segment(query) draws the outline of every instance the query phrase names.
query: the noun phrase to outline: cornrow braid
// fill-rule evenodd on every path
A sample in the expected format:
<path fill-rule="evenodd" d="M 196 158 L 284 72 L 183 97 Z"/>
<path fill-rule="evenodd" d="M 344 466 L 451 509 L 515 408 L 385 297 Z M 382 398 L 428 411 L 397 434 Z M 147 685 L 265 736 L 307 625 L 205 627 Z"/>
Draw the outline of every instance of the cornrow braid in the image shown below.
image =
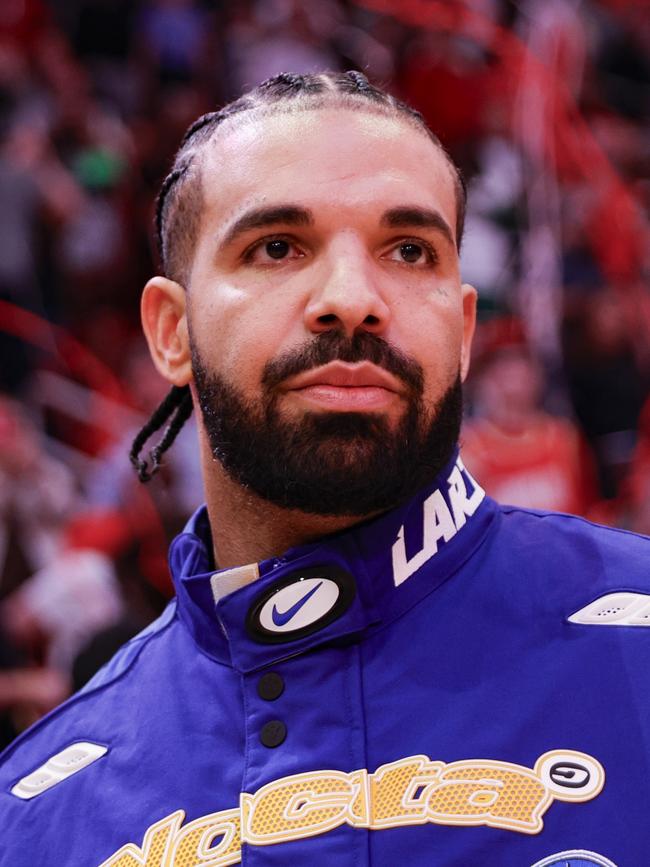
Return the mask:
<path fill-rule="evenodd" d="M 192 411 L 192 400 L 190 391 L 188 386 L 179 387 L 173 386 L 167 395 L 134 439 L 129 455 L 130 460 L 136 471 L 140 482 L 148 482 L 159 469 L 162 456 L 171 446 Z M 159 443 L 149 451 L 149 462 L 140 458 L 140 454 L 146 442 L 171 416 L 171 419 Z"/>
<path fill-rule="evenodd" d="M 213 111 L 202 115 L 193 122 L 184 134 L 179 147 L 180 150 L 185 146 L 186 142 L 203 128 L 209 125 L 216 126 L 222 113 L 221 111 Z"/>
<path fill-rule="evenodd" d="M 189 167 L 189 163 L 177 167 L 166 176 L 157 197 L 156 204 L 155 219 L 156 237 L 159 250 L 163 249 L 163 233 L 162 218 L 164 202 L 170 189 L 173 187 L 176 182 L 180 180 L 187 171 Z"/>
<path fill-rule="evenodd" d="M 378 102 L 388 102 L 389 98 L 387 94 L 379 89 L 371 85 L 367 77 L 360 72 L 352 70 L 346 73 L 347 79 L 341 83 L 341 88 L 342 92 L 355 93 L 359 93 L 369 98 Z"/>

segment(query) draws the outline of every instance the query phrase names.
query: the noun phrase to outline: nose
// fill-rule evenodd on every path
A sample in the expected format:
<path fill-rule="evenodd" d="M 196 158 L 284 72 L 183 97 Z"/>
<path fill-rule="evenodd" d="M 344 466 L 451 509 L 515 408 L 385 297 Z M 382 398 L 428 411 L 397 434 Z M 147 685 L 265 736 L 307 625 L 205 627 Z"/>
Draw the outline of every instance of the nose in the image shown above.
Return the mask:
<path fill-rule="evenodd" d="M 361 329 L 381 335 L 387 327 L 391 313 L 379 289 L 380 275 L 371 255 L 365 250 L 360 242 L 349 239 L 333 246 L 325 257 L 319 273 L 314 274 L 315 285 L 305 308 L 305 324 L 313 334 L 338 329 L 351 336 Z"/>

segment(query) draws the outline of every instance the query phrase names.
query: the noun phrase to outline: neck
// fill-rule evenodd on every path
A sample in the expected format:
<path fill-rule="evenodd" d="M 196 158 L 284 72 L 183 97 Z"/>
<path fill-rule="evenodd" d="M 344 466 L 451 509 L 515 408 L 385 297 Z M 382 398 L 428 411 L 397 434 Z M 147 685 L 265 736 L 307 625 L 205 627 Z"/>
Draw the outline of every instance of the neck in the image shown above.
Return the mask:
<path fill-rule="evenodd" d="M 282 508 L 266 501 L 239 485 L 227 476 L 219 463 L 211 458 L 204 474 L 206 500 L 212 535 L 215 563 L 223 570 L 280 555 L 289 548 L 314 541 L 323 536 L 344 529 L 364 520 L 365 516 L 326 517 Z"/>

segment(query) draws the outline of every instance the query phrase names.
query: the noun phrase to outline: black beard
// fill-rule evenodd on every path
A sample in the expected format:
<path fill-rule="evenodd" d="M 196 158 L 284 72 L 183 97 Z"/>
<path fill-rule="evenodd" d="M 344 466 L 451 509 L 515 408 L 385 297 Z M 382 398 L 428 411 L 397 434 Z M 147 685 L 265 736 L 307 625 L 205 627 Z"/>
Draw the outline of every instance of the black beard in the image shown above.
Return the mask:
<path fill-rule="evenodd" d="M 423 400 L 423 371 L 419 364 L 389 346 L 383 339 L 365 331 L 349 339 L 335 331 L 322 333 L 306 346 L 266 364 L 262 379 L 262 395 L 259 403 L 245 399 L 233 386 L 218 375 L 208 371 L 192 344 L 192 367 L 204 425 L 213 454 L 231 478 L 260 497 L 284 508 L 325 516 L 363 516 L 394 507 L 431 482 L 449 460 L 459 436 L 462 414 L 462 393 L 460 375 L 428 415 Z M 390 371 L 407 386 L 406 411 L 397 426 L 378 413 L 346 412 L 306 412 L 299 420 L 283 418 L 278 410 L 278 385 L 289 376 L 335 360 L 358 362 L 367 360 Z"/>

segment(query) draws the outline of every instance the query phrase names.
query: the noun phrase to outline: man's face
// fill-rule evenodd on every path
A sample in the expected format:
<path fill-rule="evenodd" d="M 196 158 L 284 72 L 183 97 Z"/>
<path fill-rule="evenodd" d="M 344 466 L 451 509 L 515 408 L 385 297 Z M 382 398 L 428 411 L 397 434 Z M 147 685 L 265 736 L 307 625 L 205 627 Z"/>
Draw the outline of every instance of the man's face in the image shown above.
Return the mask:
<path fill-rule="evenodd" d="M 195 385 L 212 450 L 233 477 L 263 497 L 284 506 L 322 514 L 365 514 L 392 505 L 426 482 L 447 459 L 459 433 L 460 378 L 465 375 L 474 320 L 475 292 L 461 284 L 454 234 L 456 211 L 453 176 L 445 158 L 426 137 L 404 121 L 340 107 L 240 119 L 219 131 L 203 154 L 204 210 L 189 279 L 187 307 Z"/>

